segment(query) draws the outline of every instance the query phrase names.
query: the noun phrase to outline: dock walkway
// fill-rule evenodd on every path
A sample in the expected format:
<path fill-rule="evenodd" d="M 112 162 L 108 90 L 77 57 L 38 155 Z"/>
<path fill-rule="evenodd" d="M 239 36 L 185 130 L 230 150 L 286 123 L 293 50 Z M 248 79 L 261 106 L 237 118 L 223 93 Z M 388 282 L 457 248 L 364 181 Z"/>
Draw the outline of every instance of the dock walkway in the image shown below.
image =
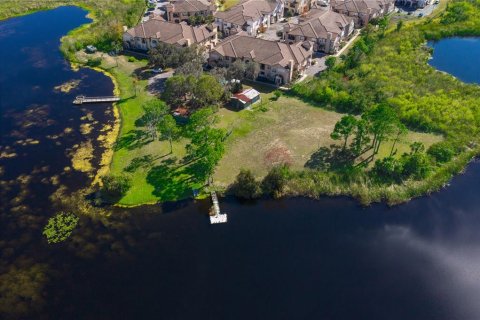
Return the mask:
<path fill-rule="evenodd" d="M 116 102 L 120 100 L 120 97 L 114 96 L 93 97 L 88 97 L 81 95 L 83 96 L 77 96 L 73 102 L 74 104 L 93 103 L 113 102 Z"/>
<path fill-rule="evenodd" d="M 227 221 L 227 214 L 221 214 L 217 195 L 216 195 L 215 191 L 211 191 L 211 195 L 213 206 L 212 206 L 214 213 L 214 215 L 210 215 L 210 220 L 211 224 L 226 223 Z"/>

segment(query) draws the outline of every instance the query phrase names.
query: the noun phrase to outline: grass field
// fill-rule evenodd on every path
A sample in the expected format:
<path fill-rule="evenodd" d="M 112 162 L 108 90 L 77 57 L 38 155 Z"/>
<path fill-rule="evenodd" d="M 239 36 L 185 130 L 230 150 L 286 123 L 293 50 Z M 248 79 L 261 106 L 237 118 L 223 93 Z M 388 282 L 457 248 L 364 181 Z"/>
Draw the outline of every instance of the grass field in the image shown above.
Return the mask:
<path fill-rule="evenodd" d="M 215 183 L 224 187 L 232 183 L 241 168 L 250 169 L 259 178 L 263 177 L 273 165 L 283 162 L 287 162 L 291 164 L 292 169 L 302 170 L 313 153 L 321 147 L 327 147 L 337 142 L 331 139 L 330 135 L 336 122 L 341 118 L 342 114 L 313 106 L 295 98 L 283 96 L 277 101 L 272 101 L 272 89 L 268 87 L 255 85 L 256 89 L 262 93 L 262 103 L 255 105 L 253 111 L 245 110 L 239 112 L 221 108 L 219 115 L 222 120 L 221 125 L 228 129 L 233 130 L 227 145 L 227 151 L 216 171 L 214 178 Z M 426 147 L 441 140 L 441 136 L 423 133 L 409 132 L 401 142 L 397 144 L 398 156 L 409 151 L 410 143 L 416 141 L 424 143 Z M 380 148 L 379 157 L 384 157 L 390 152 L 391 142 L 387 142 Z"/>

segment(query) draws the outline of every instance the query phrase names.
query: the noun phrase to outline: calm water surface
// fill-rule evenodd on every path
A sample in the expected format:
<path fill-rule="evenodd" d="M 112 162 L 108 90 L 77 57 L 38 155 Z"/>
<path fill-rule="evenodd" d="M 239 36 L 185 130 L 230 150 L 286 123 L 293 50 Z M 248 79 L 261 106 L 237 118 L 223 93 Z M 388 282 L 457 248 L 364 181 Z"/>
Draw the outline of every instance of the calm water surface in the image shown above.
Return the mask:
<path fill-rule="evenodd" d="M 465 38 L 453 37 L 434 42 L 430 42 L 429 45 L 434 48 L 434 53 L 430 63 L 431 65 L 440 70 L 451 74 L 465 82 L 472 83 L 480 83 L 480 38 Z"/>
<path fill-rule="evenodd" d="M 41 183 L 42 179 L 57 173 L 56 168 L 69 164 L 65 149 L 90 137 L 77 133 L 70 138 L 62 136 L 60 145 L 48 143 L 47 135 L 64 131 L 65 126 L 78 129 L 80 118 L 89 112 L 98 112 L 93 116 L 99 123 L 111 121 L 108 115 L 101 116 L 110 106 L 97 106 L 95 110 L 82 110 L 70 105 L 76 93 L 101 94 L 111 91 L 111 82 L 105 77 L 89 70 L 71 71 L 58 52 L 59 37 L 85 21 L 85 11 L 73 8 L 61 8 L 0 23 L 0 38 L 2 129 L 2 152 L 9 146 L 17 152 L 17 158 L 1 158 L 5 172 L 2 179 L 10 181 L 23 174 L 34 175 L 32 185 L 39 185 L 38 192 L 27 192 L 22 203 L 29 203 L 32 196 L 43 204 L 42 211 L 31 205 L 28 212 L 15 209 L 16 202 L 8 205 L 1 214 L 1 249 L 0 272 L 8 278 L 17 270 L 28 271 L 34 266 L 44 266 L 47 279 L 34 288 L 40 293 L 42 303 L 32 303 L 21 297 L 17 300 L 28 305 L 33 319 L 383 319 L 463 319 L 480 319 L 480 196 L 480 163 L 474 161 L 465 173 L 455 178 L 448 189 L 394 208 L 378 205 L 363 209 L 354 201 L 345 198 L 269 200 L 246 204 L 228 198 L 221 201 L 222 209 L 229 214 L 229 224 L 210 226 L 206 215 L 208 204 L 188 202 L 144 207 L 126 211 L 117 209 L 107 222 L 84 220 L 68 243 L 58 246 L 47 246 L 39 235 L 45 218 L 49 216 L 47 195 L 55 187 Z M 27 128 L 25 136 L 40 140 L 39 144 L 19 147 L 17 135 L 30 111 L 37 106 L 48 106 L 46 120 Z M 80 87 L 67 94 L 55 92 L 54 87 L 73 78 L 82 79 Z M 89 180 L 83 173 L 61 175 L 62 183 L 81 186 Z M 50 168 L 34 174 L 32 159 Z"/>

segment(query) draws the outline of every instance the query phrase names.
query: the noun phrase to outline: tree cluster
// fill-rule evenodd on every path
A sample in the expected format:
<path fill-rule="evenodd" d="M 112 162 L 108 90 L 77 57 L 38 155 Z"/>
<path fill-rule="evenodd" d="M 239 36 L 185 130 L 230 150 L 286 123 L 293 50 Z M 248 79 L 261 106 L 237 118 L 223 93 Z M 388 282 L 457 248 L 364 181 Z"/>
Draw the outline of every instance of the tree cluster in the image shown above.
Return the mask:
<path fill-rule="evenodd" d="M 214 76 L 207 74 L 203 74 L 198 77 L 191 75 L 176 75 L 170 78 L 166 81 L 164 94 L 163 92 L 162 97 L 169 105 L 174 107 L 184 105 L 190 105 L 196 108 L 200 108 L 204 107 L 217 105 L 226 97 L 224 88 L 217 80 Z"/>
<path fill-rule="evenodd" d="M 194 62 L 202 64 L 204 63 L 204 52 L 202 48 L 194 45 L 187 47 L 181 47 L 161 42 L 155 47 L 148 52 L 149 56 L 149 63 L 152 67 L 169 68 L 176 68 L 190 62 Z"/>

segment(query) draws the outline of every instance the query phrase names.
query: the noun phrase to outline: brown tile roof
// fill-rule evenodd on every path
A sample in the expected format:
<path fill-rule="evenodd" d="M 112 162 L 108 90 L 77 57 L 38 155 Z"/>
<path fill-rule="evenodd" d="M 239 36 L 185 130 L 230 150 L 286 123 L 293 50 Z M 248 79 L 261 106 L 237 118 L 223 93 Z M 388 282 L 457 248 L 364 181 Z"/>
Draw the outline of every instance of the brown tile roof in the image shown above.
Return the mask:
<path fill-rule="evenodd" d="M 272 0 L 245 0 L 226 11 L 215 13 L 215 17 L 219 18 L 227 22 L 237 25 L 244 25 L 248 21 L 254 21 L 259 19 L 265 14 L 273 12 L 277 6 L 277 2 Z"/>
<path fill-rule="evenodd" d="M 293 35 L 302 36 L 312 38 L 327 38 L 329 32 L 335 37 L 341 34 L 344 28 L 350 24 L 353 18 L 328 10 L 312 9 L 304 21 L 301 22 L 297 25 L 289 25 L 290 29 L 287 33 Z"/>
<path fill-rule="evenodd" d="M 209 5 L 201 1 L 195 0 L 179 0 L 171 3 L 167 5 L 173 13 L 174 12 L 193 12 L 208 11 L 208 10 L 212 11 L 216 10 L 214 5 Z"/>
<path fill-rule="evenodd" d="M 240 33 L 227 38 L 214 48 L 212 52 L 216 52 L 222 56 L 237 58 L 247 58 L 259 63 L 272 66 L 277 65 L 284 67 L 288 66 L 290 59 L 295 63 L 302 63 L 312 55 L 310 42 L 304 43 L 289 44 L 273 41 L 269 41 L 264 39 L 256 38 L 248 36 L 243 33 Z"/>
<path fill-rule="evenodd" d="M 331 5 L 332 9 L 345 11 L 352 12 L 364 13 L 368 14 L 370 10 L 374 12 L 377 11 L 381 11 L 380 3 L 376 0 L 331 0 Z"/>
<path fill-rule="evenodd" d="M 183 23 L 178 24 L 164 21 L 156 18 L 153 18 L 126 31 L 129 34 L 134 37 L 145 38 L 152 38 L 164 43 L 172 44 L 185 45 L 189 39 L 190 44 L 200 43 L 214 35 L 214 32 L 206 26 L 193 27 Z"/>

